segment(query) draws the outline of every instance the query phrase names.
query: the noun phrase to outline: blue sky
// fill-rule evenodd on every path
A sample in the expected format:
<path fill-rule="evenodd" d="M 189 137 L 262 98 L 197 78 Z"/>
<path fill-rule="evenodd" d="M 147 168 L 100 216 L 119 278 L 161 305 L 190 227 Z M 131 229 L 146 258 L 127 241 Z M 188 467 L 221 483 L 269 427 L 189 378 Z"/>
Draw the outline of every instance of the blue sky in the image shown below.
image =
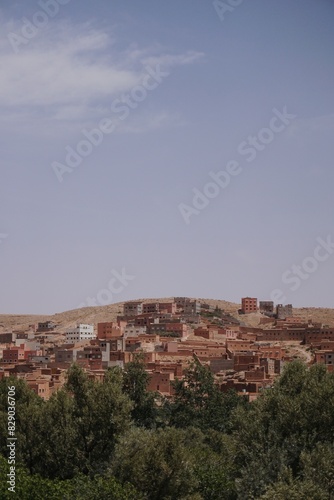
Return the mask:
<path fill-rule="evenodd" d="M 95 301 L 96 305 L 138 298 L 183 295 L 239 301 L 245 294 L 268 300 L 275 289 L 280 289 L 282 301 L 299 306 L 333 307 L 334 252 L 322 249 L 322 261 L 314 257 L 319 238 L 334 240 L 333 207 L 334 57 L 334 3 L 330 0 L 264 0 L 219 2 L 216 10 L 212 1 L 114 0 L 41 2 L 36 1 L 1 2 L 0 73 L 0 109 L 1 181 L 0 244 L 1 313 L 56 313 Z M 194 188 L 203 193 L 211 179 L 210 172 L 225 172 L 230 161 L 237 162 L 239 172 L 198 210 L 193 203 Z M 99 145 L 86 144 L 87 157 L 78 146 L 107 120 L 113 131 L 98 133 Z M 108 284 L 114 271 L 132 276 L 111 290 Z M 269 128 L 275 114 L 285 112 L 292 118 L 280 123 L 280 132 Z M 66 162 L 67 152 L 75 150 L 81 161 L 75 169 Z M 258 139 L 254 159 L 242 152 L 254 137 Z M 302 266 L 298 289 L 292 290 L 291 279 L 298 265 Z M 180 206 L 187 207 L 188 217 L 183 216 Z"/>

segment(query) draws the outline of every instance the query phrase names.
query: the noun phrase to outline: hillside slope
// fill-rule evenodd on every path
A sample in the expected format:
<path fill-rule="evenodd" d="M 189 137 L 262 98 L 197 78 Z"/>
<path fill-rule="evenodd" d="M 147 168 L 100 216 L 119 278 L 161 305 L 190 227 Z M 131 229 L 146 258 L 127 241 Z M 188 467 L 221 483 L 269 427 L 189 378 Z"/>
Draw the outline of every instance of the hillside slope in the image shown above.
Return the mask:
<path fill-rule="evenodd" d="M 13 329 L 20 330 L 28 329 L 29 325 L 42 321 L 50 320 L 59 325 L 59 329 L 62 330 L 80 323 L 93 323 L 116 320 L 117 314 L 122 314 L 124 301 L 108 305 L 93 307 L 87 307 L 63 312 L 52 315 L 13 315 L 0 314 L 0 332 L 9 331 Z M 229 313 L 247 326 L 257 326 L 261 317 L 260 313 L 238 316 L 239 304 L 217 299 L 208 299 L 196 298 L 202 303 L 206 303 L 214 307 L 218 307 Z M 320 322 L 330 326 L 334 326 L 334 308 L 296 308 L 294 311 L 294 316 L 311 319 L 315 322 Z M 135 299 L 145 302 L 167 302 L 172 300 L 172 298 L 148 298 L 144 299 Z"/>

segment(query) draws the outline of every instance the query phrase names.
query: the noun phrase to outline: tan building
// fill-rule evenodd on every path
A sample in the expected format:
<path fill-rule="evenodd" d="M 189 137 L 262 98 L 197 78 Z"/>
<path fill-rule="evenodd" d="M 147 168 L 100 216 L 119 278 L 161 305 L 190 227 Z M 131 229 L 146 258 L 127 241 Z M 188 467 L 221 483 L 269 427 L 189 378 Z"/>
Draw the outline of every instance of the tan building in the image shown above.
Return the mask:
<path fill-rule="evenodd" d="M 108 339 L 118 337 L 122 336 L 123 330 L 117 323 L 113 322 L 102 322 L 97 324 L 97 338 L 100 339 Z"/>

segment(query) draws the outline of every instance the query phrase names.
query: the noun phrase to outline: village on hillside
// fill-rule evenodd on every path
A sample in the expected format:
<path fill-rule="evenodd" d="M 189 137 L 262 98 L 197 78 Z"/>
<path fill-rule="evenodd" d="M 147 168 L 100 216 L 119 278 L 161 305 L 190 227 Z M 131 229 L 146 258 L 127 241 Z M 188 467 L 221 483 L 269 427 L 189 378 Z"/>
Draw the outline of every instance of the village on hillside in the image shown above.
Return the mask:
<path fill-rule="evenodd" d="M 150 376 L 148 389 L 169 398 L 173 396 L 173 381 L 182 378 L 191 360 L 206 365 L 214 375 L 216 383 L 224 393 L 232 388 L 252 402 L 260 392 L 271 387 L 276 377 L 281 374 L 284 364 L 299 358 L 309 365 L 316 363 L 324 364 L 329 372 L 333 371 L 334 351 L 334 327 L 295 314 L 291 304 L 284 305 L 249 297 L 242 298 L 238 313 L 234 315 L 227 311 L 204 301 L 185 297 L 176 297 L 167 301 L 126 301 L 116 319 L 90 324 L 77 323 L 67 329 L 51 320 L 30 324 L 28 328 L 16 328 L 0 333 L 0 378 L 14 376 L 25 379 L 30 388 L 45 400 L 65 384 L 67 369 L 76 362 L 95 380 L 102 380 L 107 369 L 115 366 L 122 368 L 140 353 Z M 245 320 L 255 314 L 257 326 L 249 326 Z"/>

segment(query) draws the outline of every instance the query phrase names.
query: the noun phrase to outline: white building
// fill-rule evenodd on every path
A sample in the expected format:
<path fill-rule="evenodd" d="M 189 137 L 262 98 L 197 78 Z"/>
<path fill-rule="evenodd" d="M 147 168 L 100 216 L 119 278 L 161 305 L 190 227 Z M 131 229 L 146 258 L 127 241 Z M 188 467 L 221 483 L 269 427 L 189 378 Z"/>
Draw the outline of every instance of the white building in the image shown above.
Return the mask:
<path fill-rule="evenodd" d="M 78 324 L 76 327 L 71 329 L 67 330 L 66 335 L 66 339 L 68 343 L 73 343 L 82 341 L 87 340 L 95 339 L 96 335 L 94 333 L 94 327 L 93 325 L 85 324 Z"/>

